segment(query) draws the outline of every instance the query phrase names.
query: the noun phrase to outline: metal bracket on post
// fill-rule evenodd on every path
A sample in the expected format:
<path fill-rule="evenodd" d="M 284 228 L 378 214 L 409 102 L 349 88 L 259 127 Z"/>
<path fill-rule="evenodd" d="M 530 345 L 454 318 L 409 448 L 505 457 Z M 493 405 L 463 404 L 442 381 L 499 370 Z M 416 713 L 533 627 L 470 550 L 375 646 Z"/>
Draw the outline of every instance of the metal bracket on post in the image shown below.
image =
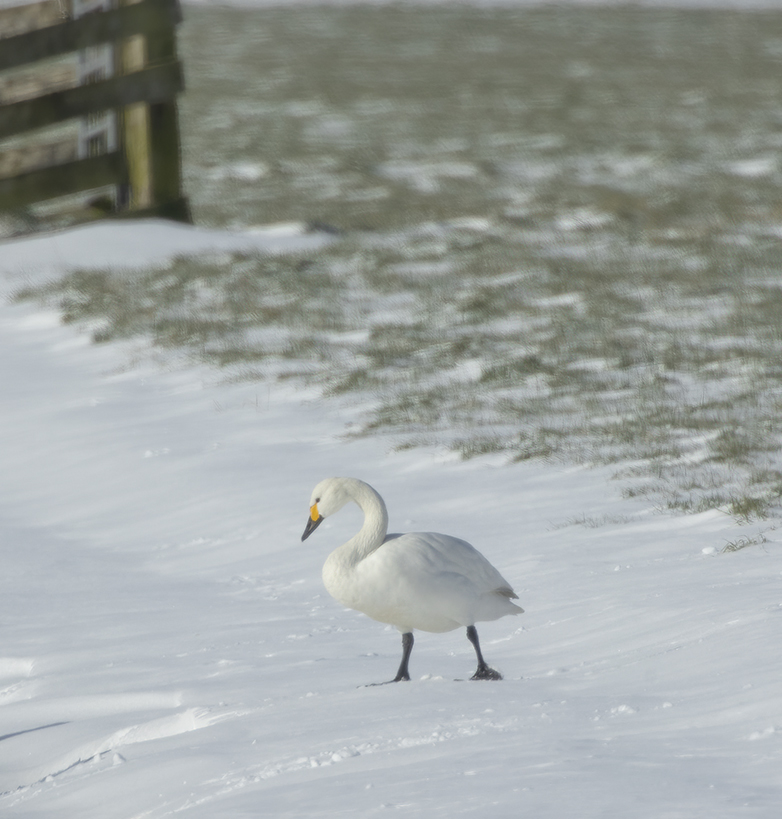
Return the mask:
<path fill-rule="evenodd" d="M 80 120 L 77 141 L 77 155 L 80 160 L 116 151 L 118 146 L 118 130 L 117 115 L 114 109 L 87 115 Z M 116 58 L 114 45 L 109 43 L 91 46 L 79 52 L 78 59 L 78 77 L 80 86 L 108 79 L 115 75 Z M 72 12 L 74 20 L 91 13 L 110 10 L 116 7 L 116 0 L 72 0 Z"/>

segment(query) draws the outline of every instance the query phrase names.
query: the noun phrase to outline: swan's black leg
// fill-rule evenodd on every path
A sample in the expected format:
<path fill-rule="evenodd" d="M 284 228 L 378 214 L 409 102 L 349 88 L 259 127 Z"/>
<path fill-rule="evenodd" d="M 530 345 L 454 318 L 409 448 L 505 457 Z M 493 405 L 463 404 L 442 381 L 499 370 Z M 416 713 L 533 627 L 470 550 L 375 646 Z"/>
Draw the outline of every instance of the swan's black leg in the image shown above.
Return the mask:
<path fill-rule="evenodd" d="M 375 683 L 369 684 L 371 687 L 388 684 L 401 681 L 410 681 L 408 665 L 414 642 L 413 632 L 402 633 L 402 642 L 403 652 L 401 662 L 395 678 L 385 683 Z"/>
<path fill-rule="evenodd" d="M 410 681 L 408 665 L 414 642 L 413 632 L 407 632 L 402 635 L 403 656 L 399 668 L 393 682 L 404 681 Z"/>
<path fill-rule="evenodd" d="M 473 680 L 501 680 L 503 679 L 501 674 L 487 665 L 482 655 L 479 642 L 477 631 L 474 625 L 466 627 L 467 636 L 474 648 L 478 659 L 478 667 L 475 674 L 470 678 Z"/>

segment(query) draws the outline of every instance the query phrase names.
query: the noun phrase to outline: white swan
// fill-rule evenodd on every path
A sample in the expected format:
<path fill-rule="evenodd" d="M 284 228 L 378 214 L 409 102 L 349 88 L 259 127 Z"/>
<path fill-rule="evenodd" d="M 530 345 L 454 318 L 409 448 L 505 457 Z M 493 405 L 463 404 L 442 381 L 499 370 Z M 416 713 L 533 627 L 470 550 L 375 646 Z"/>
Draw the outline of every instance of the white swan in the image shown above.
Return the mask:
<path fill-rule="evenodd" d="M 502 675 L 485 664 L 474 623 L 498 619 L 507 614 L 521 614 L 524 610 L 510 601 L 518 597 L 503 576 L 471 545 L 455 537 L 433 533 L 387 534 L 388 516 L 384 501 L 372 487 L 359 479 L 334 477 L 323 480 L 313 490 L 310 503 L 310 516 L 301 540 L 306 539 L 325 518 L 337 512 L 349 501 L 355 502 L 364 512 L 364 523 L 356 535 L 329 555 L 323 567 L 323 581 L 328 592 L 346 607 L 363 612 L 375 620 L 395 626 L 402 633 L 403 657 L 394 681 L 410 680 L 408 664 L 414 641 L 413 629 L 439 633 L 465 626 L 478 660 L 478 669 L 471 679 L 500 680 Z"/>

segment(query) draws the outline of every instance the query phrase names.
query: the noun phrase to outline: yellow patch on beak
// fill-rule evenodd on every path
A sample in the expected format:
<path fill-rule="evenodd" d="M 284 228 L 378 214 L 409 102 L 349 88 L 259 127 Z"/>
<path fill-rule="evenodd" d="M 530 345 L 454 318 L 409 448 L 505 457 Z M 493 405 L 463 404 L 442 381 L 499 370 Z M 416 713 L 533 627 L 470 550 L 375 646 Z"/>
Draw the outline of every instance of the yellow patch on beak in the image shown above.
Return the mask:
<path fill-rule="evenodd" d="M 320 516 L 316 503 L 311 506 L 310 513 L 311 520 L 314 522 L 318 520 Z"/>

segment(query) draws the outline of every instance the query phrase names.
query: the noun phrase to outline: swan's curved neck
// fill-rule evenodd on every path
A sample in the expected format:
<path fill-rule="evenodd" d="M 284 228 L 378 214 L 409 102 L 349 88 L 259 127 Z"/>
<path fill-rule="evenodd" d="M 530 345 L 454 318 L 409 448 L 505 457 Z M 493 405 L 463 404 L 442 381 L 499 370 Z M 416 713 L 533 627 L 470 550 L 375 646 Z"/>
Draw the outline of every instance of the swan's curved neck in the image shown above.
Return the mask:
<path fill-rule="evenodd" d="M 369 485 L 360 481 L 355 481 L 350 493 L 352 499 L 360 507 L 364 514 L 364 522 L 359 532 L 339 549 L 354 564 L 359 562 L 380 546 L 383 542 L 387 533 L 388 525 L 388 513 L 382 497 Z"/>

